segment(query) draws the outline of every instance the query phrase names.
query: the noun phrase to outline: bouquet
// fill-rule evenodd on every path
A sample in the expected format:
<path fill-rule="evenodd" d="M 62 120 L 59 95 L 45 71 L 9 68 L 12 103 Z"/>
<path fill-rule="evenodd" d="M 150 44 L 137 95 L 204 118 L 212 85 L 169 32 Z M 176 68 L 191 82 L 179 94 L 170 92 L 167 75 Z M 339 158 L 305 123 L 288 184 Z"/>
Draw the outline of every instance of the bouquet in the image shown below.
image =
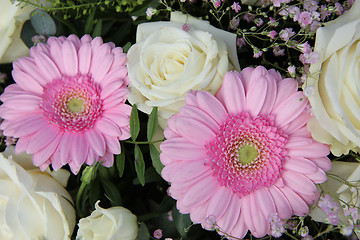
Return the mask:
<path fill-rule="evenodd" d="M 331 0 L 111 0 L 66 1 L 50 0 L 2 0 L 0 23 L 0 133 L 0 239 L 150 240 L 265 239 L 358 239 L 360 232 L 359 217 L 360 191 L 360 86 L 360 0 L 335 1 Z"/>

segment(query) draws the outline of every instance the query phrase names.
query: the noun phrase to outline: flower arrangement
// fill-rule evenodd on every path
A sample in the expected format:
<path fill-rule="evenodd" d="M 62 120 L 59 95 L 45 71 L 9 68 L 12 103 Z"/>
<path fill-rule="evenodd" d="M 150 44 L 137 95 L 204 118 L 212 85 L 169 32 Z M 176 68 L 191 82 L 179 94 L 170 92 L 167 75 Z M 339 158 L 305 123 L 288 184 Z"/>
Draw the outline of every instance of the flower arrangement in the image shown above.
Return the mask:
<path fill-rule="evenodd" d="M 0 151 L 0 239 L 73 239 L 84 240 L 101 239 L 147 240 L 152 239 L 175 240 L 242 239 L 359 239 L 360 171 L 359 46 L 360 0 L 238 0 L 93 0 L 89 1 L 25 0 L 4 0 L 0 17 L 0 128 L 1 132 Z"/>

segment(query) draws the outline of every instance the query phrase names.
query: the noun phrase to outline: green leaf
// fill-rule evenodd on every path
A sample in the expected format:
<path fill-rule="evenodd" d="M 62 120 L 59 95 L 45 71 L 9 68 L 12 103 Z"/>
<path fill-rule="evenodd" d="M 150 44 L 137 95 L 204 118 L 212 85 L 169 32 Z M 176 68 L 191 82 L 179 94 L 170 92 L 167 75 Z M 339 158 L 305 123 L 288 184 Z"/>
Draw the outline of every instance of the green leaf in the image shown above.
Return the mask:
<path fill-rule="evenodd" d="M 130 117 L 130 132 L 132 140 L 135 141 L 138 136 L 140 129 L 140 123 L 138 115 L 137 106 L 135 103 L 132 108 L 131 114 Z"/>
<path fill-rule="evenodd" d="M 92 182 L 88 186 L 91 190 L 89 192 L 89 201 L 91 206 L 94 207 L 95 204 L 97 200 L 99 200 L 102 194 L 103 194 L 101 189 L 100 182 L 97 180 L 96 180 Z"/>
<path fill-rule="evenodd" d="M 101 36 L 102 24 L 102 19 L 99 19 L 95 26 L 92 36 L 94 38 L 98 36 Z"/>
<path fill-rule="evenodd" d="M 137 145 L 135 145 L 135 169 L 139 180 L 141 185 L 144 186 L 145 184 L 145 164 L 144 160 L 143 155 L 139 146 Z"/>
<path fill-rule="evenodd" d="M 153 137 L 155 133 L 158 126 L 158 108 L 156 107 L 154 107 L 151 112 L 149 116 L 149 117 L 147 125 L 147 140 L 150 141 Z"/>
<path fill-rule="evenodd" d="M 24 22 L 21 32 L 21 39 L 25 44 L 28 48 L 34 46 L 34 42 L 32 41 L 32 37 L 37 34 L 36 33 L 30 21 L 31 20 Z"/>
<path fill-rule="evenodd" d="M 160 153 L 153 144 L 149 144 L 150 155 L 152 160 L 152 164 L 154 167 L 157 173 L 161 176 L 161 172 L 164 167 L 160 160 Z"/>
<path fill-rule="evenodd" d="M 119 175 L 120 179 L 123 175 L 125 166 L 125 150 L 123 145 L 121 142 L 121 153 L 118 155 L 116 155 L 115 160 L 117 168 L 119 173 Z"/>
<path fill-rule="evenodd" d="M 159 175 L 154 169 L 155 168 L 150 167 L 145 170 L 145 183 L 157 182 L 158 181 L 162 180 L 162 179 Z M 140 182 L 139 178 L 135 178 L 133 181 L 133 184 L 136 185 L 140 184 Z"/>
<path fill-rule="evenodd" d="M 117 187 L 110 181 L 105 179 L 101 179 L 101 182 L 103 187 L 105 191 L 105 196 L 110 200 L 111 204 L 116 206 L 118 205 L 122 205 L 122 200 L 121 195 Z"/>
<path fill-rule="evenodd" d="M 138 233 L 137 240 L 149 240 L 150 238 L 149 230 L 148 229 L 145 223 L 140 223 L 139 230 L 138 228 Z"/>
<path fill-rule="evenodd" d="M 91 34 L 91 30 L 93 29 L 94 23 L 94 18 L 96 10 L 96 8 L 89 9 L 90 13 L 86 21 L 84 29 L 84 33 L 87 34 Z"/>
<path fill-rule="evenodd" d="M 127 53 L 132 44 L 130 43 L 132 42 L 128 42 L 122 47 L 124 52 Z"/>
<path fill-rule="evenodd" d="M 39 9 L 35 9 L 31 14 L 30 20 L 33 27 L 36 33 L 40 35 L 51 36 L 56 34 L 56 26 L 55 22 L 49 14 L 48 14 L 44 11 Z"/>
<path fill-rule="evenodd" d="M 173 220 L 174 220 L 176 227 L 179 233 L 182 237 L 185 236 L 189 229 L 192 225 L 192 222 L 190 218 L 190 215 L 188 214 L 185 215 L 180 213 L 176 208 L 176 206 L 175 205 L 172 211 Z"/>

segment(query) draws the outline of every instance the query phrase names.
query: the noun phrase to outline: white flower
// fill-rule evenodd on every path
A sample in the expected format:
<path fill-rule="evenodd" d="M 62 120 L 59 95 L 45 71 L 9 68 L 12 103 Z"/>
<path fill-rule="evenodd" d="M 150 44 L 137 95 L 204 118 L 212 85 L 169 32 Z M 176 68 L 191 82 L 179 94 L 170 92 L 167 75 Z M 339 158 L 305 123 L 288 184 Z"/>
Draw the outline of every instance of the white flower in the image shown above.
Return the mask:
<path fill-rule="evenodd" d="M 160 126 L 164 128 L 169 117 L 178 111 L 180 107 L 184 105 L 184 94 L 189 90 L 203 90 L 208 91 L 214 94 L 221 85 L 224 74 L 229 70 L 234 68 L 240 70 L 239 64 L 237 59 L 236 44 L 236 35 L 216 28 L 212 26 L 206 21 L 199 20 L 188 15 L 184 15 L 178 12 L 172 12 L 170 22 L 159 22 L 143 23 L 138 26 L 136 43 L 129 50 L 127 55 L 128 59 L 127 65 L 130 82 L 130 94 L 128 99 L 131 104 L 137 104 L 138 109 L 146 113 L 150 113 L 153 107 L 157 106 L 159 109 L 159 120 Z M 187 32 L 183 30 L 184 23 L 191 26 Z"/>
<path fill-rule="evenodd" d="M 17 5 L 20 3 L 16 0 L 13 4 L 10 0 L 1 0 L 0 17 L 0 63 L 9 63 L 19 58 L 20 57 L 28 55 L 29 50 L 20 37 L 21 32 L 24 22 L 30 18 L 30 14 L 34 9 L 28 5 L 24 7 L 20 7 L 24 5 Z"/>
<path fill-rule="evenodd" d="M 136 240 L 138 231 L 137 217 L 133 214 L 127 209 L 123 207 L 113 207 L 106 209 L 99 207 L 99 201 L 97 201 L 95 205 L 95 210 L 88 217 L 80 219 L 78 224 L 79 228 L 76 238 L 78 240 Z"/>
<path fill-rule="evenodd" d="M 360 46 L 360 0 L 356 0 L 351 9 L 345 14 L 333 21 L 328 23 L 325 27 L 318 29 L 316 34 L 315 51 L 320 54 L 317 62 L 311 65 L 308 77 L 304 87 L 310 86 L 315 88 L 314 96 L 308 96 L 313 110 L 313 117 L 310 121 L 308 126 L 313 136 L 317 141 L 330 144 L 331 152 L 337 156 L 348 153 L 350 150 L 359 151 L 360 141 Z"/>
<path fill-rule="evenodd" d="M 59 240 L 70 239 L 75 223 L 75 211 L 72 205 L 71 197 L 62 184 L 45 172 L 41 172 L 38 168 L 34 168 L 30 163 L 32 157 L 25 154 L 18 155 L 14 155 L 12 148 L 9 152 L 8 150 L 3 154 L 10 155 L 7 159 L 0 153 L 0 179 L 1 183 L 0 194 L 0 239 L 5 240 L 31 240 L 36 239 Z M 64 174 L 66 179 L 69 175 L 68 172 L 64 170 L 57 173 L 58 176 Z M 18 164 L 23 164 L 30 170 L 26 170 Z M 60 177 L 64 180 L 63 176 Z"/>

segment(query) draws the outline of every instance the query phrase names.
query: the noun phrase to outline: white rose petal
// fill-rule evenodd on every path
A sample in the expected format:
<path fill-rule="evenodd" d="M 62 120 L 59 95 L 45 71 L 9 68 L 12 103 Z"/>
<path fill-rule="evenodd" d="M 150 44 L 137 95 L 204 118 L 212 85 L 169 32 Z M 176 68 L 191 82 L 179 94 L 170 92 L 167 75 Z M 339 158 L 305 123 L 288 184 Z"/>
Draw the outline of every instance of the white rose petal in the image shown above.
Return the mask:
<path fill-rule="evenodd" d="M 57 240 L 70 239 L 75 223 L 75 212 L 71 198 L 69 194 L 61 184 L 47 173 L 35 168 L 26 170 L 13 160 L 11 154 L 7 159 L 0 153 L 0 179 L 1 183 L 0 194 L 0 239 L 4 240 L 11 239 L 21 240 L 22 239 L 40 239 Z M 15 156 L 16 160 L 21 164 L 27 161 L 28 156 L 24 156 L 24 160 L 21 156 Z"/>
<path fill-rule="evenodd" d="M 158 22 L 144 23 L 139 25 L 137 30 L 136 43 L 129 50 L 127 55 L 128 59 L 127 65 L 130 82 L 130 94 L 128 99 L 131 104 L 137 104 L 139 110 L 149 114 L 153 107 L 158 107 L 159 123 L 162 128 L 165 128 L 167 119 L 172 115 L 178 112 L 179 108 L 185 105 L 184 96 L 187 91 L 192 90 L 201 90 L 208 91 L 214 94 L 221 85 L 224 74 L 231 69 L 240 70 L 236 50 L 236 35 L 213 27 L 209 23 L 178 12 L 173 12 L 171 18 L 171 22 Z M 183 30 L 183 24 L 189 24 L 191 28 L 187 31 Z"/>
<path fill-rule="evenodd" d="M 113 207 L 106 209 L 99 207 L 99 201 L 97 201 L 95 205 L 95 210 L 88 217 L 80 219 L 78 224 L 79 228 L 76 238 L 78 240 L 89 240 L 87 239 L 96 240 L 135 240 L 137 237 L 138 229 L 137 220 L 136 216 L 127 209 L 123 207 Z"/>
<path fill-rule="evenodd" d="M 338 157 L 342 154 L 346 154 L 351 150 L 358 152 L 360 144 L 360 57 L 360 0 L 356 0 L 351 9 L 346 13 L 335 20 L 326 24 L 326 26 L 318 29 L 316 35 L 315 52 L 319 53 L 319 59 L 317 63 L 311 65 L 310 69 L 310 73 L 304 85 L 305 89 L 310 86 L 314 88 L 314 94 L 308 97 L 312 107 L 313 117 L 309 129 L 315 139 L 321 142 L 330 144 L 331 152 Z"/>
<path fill-rule="evenodd" d="M 21 39 L 20 36 L 22 28 L 24 22 L 30 18 L 30 13 L 35 9 L 27 5 L 28 6 L 19 5 L 19 1 L 15 1 L 12 4 L 10 0 L 1 0 L 0 17 L 0 63 L 9 63 L 19 58 L 20 57 L 27 56 L 29 52 L 28 48 Z"/>

